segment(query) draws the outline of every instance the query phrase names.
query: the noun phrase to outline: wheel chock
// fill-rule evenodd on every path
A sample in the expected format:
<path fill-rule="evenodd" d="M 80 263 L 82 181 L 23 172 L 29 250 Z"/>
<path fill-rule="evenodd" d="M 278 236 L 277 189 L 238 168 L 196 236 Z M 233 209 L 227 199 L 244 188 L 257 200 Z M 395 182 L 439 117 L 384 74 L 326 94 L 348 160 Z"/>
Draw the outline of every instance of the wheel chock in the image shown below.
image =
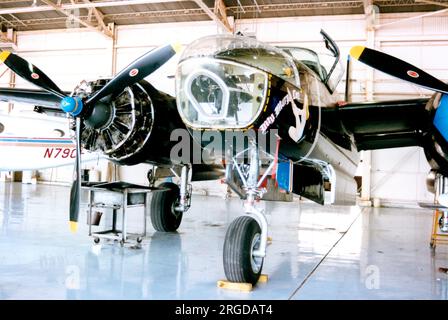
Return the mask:
<path fill-rule="evenodd" d="M 217 287 L 220 288 L 236 291 L 249 292 L 251 292 L 253 288 L 252 284 L 248 283 L 242 283 L 232 282 L 225 280 L 219 280 L 217 283 Z"/>
<path fill-rule="evenodd" d="M 248 283 L 244 283 L 232 282 L 225 280 L 221 280 L 217 281 L 217 287 L 220 288 L 231 290 L 235 291 L 250 292 L 254 289 L 253 288 L 252 284 Z M 268 275 L 266 274 L 261 274 L 258 283 L 267 283 L 268 281 Z"/>
<path fill-rule="evenodd" d="M 267 283 L 268 281 L 268 275 L 266 274 L 261 274 L 258 281 L 260 283 Z"/>

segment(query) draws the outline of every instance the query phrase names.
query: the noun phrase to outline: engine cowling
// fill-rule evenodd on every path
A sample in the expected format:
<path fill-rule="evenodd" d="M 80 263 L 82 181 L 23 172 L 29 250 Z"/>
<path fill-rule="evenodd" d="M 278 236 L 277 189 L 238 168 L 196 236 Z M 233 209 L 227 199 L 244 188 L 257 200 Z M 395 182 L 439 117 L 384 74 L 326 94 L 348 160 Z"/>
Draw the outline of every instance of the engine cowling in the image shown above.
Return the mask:
<path fill-rule="evenodd" d="M 424 146 L 425 155 L 432 169 L 444 175 L 444 176 L 448 176 L 448 142 L 442 135 L 437 128 L 433 125 L 430 130 L 427 134 L 425 138 Z M 437 109 L 440 105 L 441 101 L 441 93 L 435 93 L 428 102 L 426 106 L 426 110 L 431 114 L 431 117 L 433 120 Z"/>
<path fill-rule="evenodd" d="M 83 119 L 82 134 L 81 138 L 84 149 L 101 152 L 114 162 L 124 165 L 131 165 L 143 162 L 152 163 L 160 165 L 171 165 L 170 151 L 174 144 L 170 139 L 171 131 L 177 128 L 185 128 L 176 108 L 175 99 L 169 95 L 161 92 L 145 81 L 140 81 L 116 95 L 111 97 L 109 101 L 99 101 Z M 86 83 L 75 90 L 75 95 L 87 97 L 105 85 L 108 80 L 100 80 Z"/>

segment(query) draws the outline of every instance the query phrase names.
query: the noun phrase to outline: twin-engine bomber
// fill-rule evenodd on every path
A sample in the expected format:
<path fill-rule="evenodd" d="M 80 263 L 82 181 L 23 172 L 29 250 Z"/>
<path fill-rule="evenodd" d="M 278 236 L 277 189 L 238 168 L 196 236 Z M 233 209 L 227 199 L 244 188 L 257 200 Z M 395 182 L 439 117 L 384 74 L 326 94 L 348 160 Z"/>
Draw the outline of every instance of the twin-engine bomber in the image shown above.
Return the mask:
<path fill-rule="evenodd" d="M 112 79 L 81 83 L 71 94 L 62 91 L 40 70 L 13 53 L 2 51 L 0 58 L 9 68 L 42 90 L 0 89 L 0 100 L 31 103 L 49 112 L 66 112 L 74 122 L 77 150 L 76 175 L 71 192 L 70 222 L 74 229 L 78 220 L 80 196 L 80 155 L 81 145 L 87 150 L 100 152 L 109 159 L 121 165 L 131 165 L 144 162 L 156 165 L 157 170 L 148 174 L 149 183 L 153 185 L 156 178 L 173 175 L 179 176 L 179 185 L 166 181 L 152 198 L 151 218 L 154 228 L 159 231 L 176 231 L 191 203 L 191 181 L 223 179 L 244 202 L 244 213 L 229 225 L 224 242 L 223 261 L 225 274 L 229 281 L 257 284 L 266 255 L 268 225 L 265 215 L 255 204 L 266 191 L 267 180 L 271 179 L 279 189 L 302 196 L 323 205 L 328 191 L 330 203 L 351 204 L 355 202 L 356 190 L 355 173 L 359 160 L 359 151 L 410 146 L 422 146 L 432 169 L 428 185 L 443 201 L 446 192 L 443 188 L 448 172 L 448 154 L 448 85 L 410 64 L 375 50 L 362 47 L 352 47 L 351 57 L 391 75 L 437 92 L 430 98 L 360 103 L 339 103 L 335 90 L 345 71 L 337 45 L 325 32 L 321 32 L 328 53 L 324 56 L 306 48 L 294 47 L 275 47 L 252 38 L 232 35 L 215 35 L 196 40 L 183 51 L 176 73 L 176 98 L 161 92 L 143 79 L 171 58 L 179 47 L 169 45 L 153 50 L 136 60 Z M 179 130 L 187 132 L 187 147 L 179 156 L 179 142 L 172 135 Z"/>

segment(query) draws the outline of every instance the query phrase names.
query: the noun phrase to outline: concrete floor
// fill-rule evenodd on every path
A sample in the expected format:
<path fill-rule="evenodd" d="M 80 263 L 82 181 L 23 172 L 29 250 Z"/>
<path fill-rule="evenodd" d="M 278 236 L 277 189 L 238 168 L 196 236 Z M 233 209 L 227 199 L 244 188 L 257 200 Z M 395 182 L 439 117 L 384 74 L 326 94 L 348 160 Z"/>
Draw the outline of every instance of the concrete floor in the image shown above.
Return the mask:
<path fill-rule="evenodd" d="M 226 227 L 242 209 L 241 201 L 234 199 L 226 201 L 220 198 L 194 196 L 192 208 L 185 216 L 178 233 L 170 234 L 155 233 L 151 227 L 141 249 L 130 246 L 122 248 L 117 244 L 93 245 L 92 239 L 87 236 L 87 225 L 81 224 L 78 234 L 69 234 L 67 220 L 69 188 L 43 185 L 22 185 L 18 183 L 1 183 L 0 188 L 0 299 L 448 299 L 448 276 L 439 272 L 438 267 L 448 267 L 448 246 L 439 246 L 434 255 L 428 245 L 431 227 L 432 211 L 423 209 L 406 209 L 342 207 L 292 203 L 260 203 L 269 213 L 270 233 L 273 238 L 263 271 L 269 275 L 269 283 L 258 285 L 252 293 L 232 292 L 216 288 L 216 281 L 224 277 L 221 259 L 222 247 Z M 79 221 L 86 221 L 84 213 Z"/>

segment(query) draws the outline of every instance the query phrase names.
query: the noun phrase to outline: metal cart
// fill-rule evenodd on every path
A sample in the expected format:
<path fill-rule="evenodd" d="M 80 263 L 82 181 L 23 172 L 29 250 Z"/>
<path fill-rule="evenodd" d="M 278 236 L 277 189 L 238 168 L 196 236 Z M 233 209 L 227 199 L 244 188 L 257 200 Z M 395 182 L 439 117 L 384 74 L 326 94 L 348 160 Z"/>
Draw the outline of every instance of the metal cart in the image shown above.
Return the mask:
<path fill-rule="evenodd" d="M 88 191 L 88 214 L 89 236 L 94 237 L 94 242 L 98 243 L 101 239 L 118 240 L 122 246 L 128 239 L 132 239 L 140 243 L 146 235 L 146 219 L 149 208 L 149 193 L 158 189 L 119 181 L 110 183 L 100 182 L 86 182 L 82 184 L 82 188 Z M 109 209 L 103 212 L 112 211 L 112 224 L 110 228 L 92 233 L 92 213 L 94 208 Z M 143 224 L 143 233 L 137 234 L 132 234 L 127 232 L 127 208 L 139 207 L 143 208 L 142 222 Z M 121 230 L 117 229 L 117 220 L 119 211 L 121 211 Z"/>

